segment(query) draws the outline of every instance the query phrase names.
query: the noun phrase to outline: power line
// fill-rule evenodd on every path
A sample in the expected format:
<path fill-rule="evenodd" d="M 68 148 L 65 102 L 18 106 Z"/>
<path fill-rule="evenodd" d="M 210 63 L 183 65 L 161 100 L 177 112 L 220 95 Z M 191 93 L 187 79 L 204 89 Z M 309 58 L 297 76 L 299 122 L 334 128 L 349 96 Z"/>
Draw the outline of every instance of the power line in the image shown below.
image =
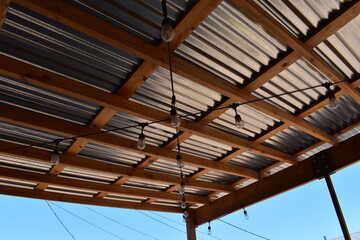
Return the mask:
<path fill-rule="evenodd" d="M 76 240 L 76 239 L 71 233 L 69 230 L 64 224 L 58 216 L 47 200 L 45 200 L 48 206 L 51 210 L 58 220 L 68 233 L 74 240 Z"/>
<path fill-rule="evenodd" d="M 94 227 L 95 227 L 113 236 L 122 240 L 126 240 L 125 239 L 115 234 L 110 232 L 103 228 L 98 226 L 97 225 L 92 223 L 77 215 L 56 204 L 53 202 L 49 202 L 52 204 L 56 206 L 66 212 L 76 217 L 77 218 L 78 218 Z"/>
<path fill-rule="evenodd" d="M 228 225 L 240 230 L 250 234 L 258 237 L 263 239 L 270 240 L 270 239 L 257 234 L 252 232 L 239 227 L 235 225 L 225 221 L 221 219 L 216 219 Z"/>
<path fill-rule="evenodd" d="M 93 209 L 86 206 L 83 206 L 86 208 L 91 211 L 95 212 L 97 214 L 114 222 L 131 230 L 148 237 L 156 240 L 160 240 L 159 239 L 151 236 L 145 233 L 131 227 L 121 223 L 121 222 L 118 221 L 103 214 Z"/>

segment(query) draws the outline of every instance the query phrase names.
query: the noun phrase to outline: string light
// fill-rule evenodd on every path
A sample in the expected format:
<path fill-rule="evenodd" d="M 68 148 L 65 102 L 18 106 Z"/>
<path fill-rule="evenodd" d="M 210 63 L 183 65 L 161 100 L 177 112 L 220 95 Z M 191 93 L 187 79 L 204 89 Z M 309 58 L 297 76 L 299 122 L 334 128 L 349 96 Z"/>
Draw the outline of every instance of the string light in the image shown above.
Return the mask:
<path fill-rule="evenodd" d="M 175 33 L 172 27 L 172 23 L 170 19 L 168 17 L 166 2 L 166 0 L 162 0 L 162 6 L 163 14 L 164 18 L 162 22 L 161 37 L 164 42 L 169 42 L 173 40 L 175 36 Z"/>
<path fill-rule="evenodd" d="M 183 218 L 185 222 L 186 220 L 187 222 L 188 218 L 189 215 L 187 210 L 186 209 L 183 213 Z"/>
<path fill-rule="evenodd" d="M 243 206 L 243 212 L 245 220 L 249 220 L 249 216 L 247 212 Z"/>
<path fill-rule="evenodd" d="M 180 153 L 178 153 L 176 157 L 177 163 L 177 167 L 179 168 L 183 168 L 184 166 L 184 162 L 183 161 Z"/>
<path fill-rule="evenodd" d="M 339 107 L 338 101 L 334 94 L 334 93 L 330 88 L 331 85 L 333 85 L 333 83 L 327 82 L 322 85 L 326 88 L 329 100 L 329 106 L 331 109 L 335 109 Z"/>
<path fill-rule="evenodd" d="M 234 116 L 235 122 L 235 126 L 240 129 L 244 128 L 245 123 L 244 122 L 241 117 L 238 113 L 237 110 L 237 106 L 238 108 L 239 104 L 233 104 L 230 106 L 234 109 L 235 113 L 235 118 Z"/>
<path fill-rule="evenodd" d="M 186 209 L 187 206 L 184 194 L 183 195 L 182 202 L 181 203 L 181 207 L 182 209 Z"/>
<path fill-rule="evenodd" d="M 185 184 L 183 180 L 183 178 L 180 185 L 180 186 L 178 190 L 180 194 L 184 194 L 185 192 Z"/>
<path fill-rule="evenodd" d="M 208 221 L 208 235 L 211 235 L 212 231 L 211 232 L 211 227 L 210 222 L 212 221 Z"/>
<path fill-rule="evenodd" d="M 141 127 L 141 133 L 139 134 L 138 143 L 137 141 L 137 146 L 139 150 L 144 150 L 146 146 L 146 143 L 145 134 L 143 133 L 144 129 L 148 124 L 146 123 L 142 123 L 138 125 Z"/>
<path fill-rule="evenodd" d="M 174 127 L 179 127 L 181 122 L 179 115 L 178 116 L 177 111 L 175 107 L 176 106 L 172 106 L 170 113 L 171 118 L 170 122 L 171 120 L 171 125 Z"/>
<path fill-rule="evenodd" d="M 59 152 L 58 148 L 60 143 L 63 140 L 61 139 L 55 139 L 53 142 L 55 143 L 55 147 L 52 153 L 51 158 L 50 160 L 52 165 L 54 165 L 54 166 L 59 164 L 60 159 Z"/>

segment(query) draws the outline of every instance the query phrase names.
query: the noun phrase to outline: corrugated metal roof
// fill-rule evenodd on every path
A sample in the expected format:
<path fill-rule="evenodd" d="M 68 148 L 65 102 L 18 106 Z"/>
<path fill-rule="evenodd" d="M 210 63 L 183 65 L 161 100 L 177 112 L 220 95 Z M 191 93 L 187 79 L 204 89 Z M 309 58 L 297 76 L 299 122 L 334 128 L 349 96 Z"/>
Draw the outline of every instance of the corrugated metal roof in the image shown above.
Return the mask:
<path fill-rule="evenodd" d="M 211 160 L 215 160 L 220 158 L 225 155 L 232 150 L 232 147 L 228 145 L 224 144 L 211 140 L 195 135 L 193 135 L 181 144 L 181 151 L 188 154 L 192 155 L 197 156 Z"/>
<path fill-rule="evenodd" d="M 267 97 L 274 95 L 285 93 L 319 85 L 326 82 L 330 82 L 328 78 L 322 74 L 319 70 L 303 58 L 300 59 L 266 83 L 255 91 L 253 94 L 260 98 Z M 320 87 L 312 89 L 269 99 L 270 100 L 265 100 L 278 107 L 294 114 L 305 108 L 321 97 L 325 96 L 326 90 L 324 87 Z"/>
<path fill-rule="evenodd" d="M 130 179 L 124 184 L 123 185 L 124 187 L 128 187 L 144 189 L 149 190 L 160 191 L 164 191 L 171 185 L 156 182 L 148 180 L 140 179 Z"/>
<path fill-rule="evenodd" d="M 91 181 L 109 184 L 114 182 L 114 181 L 118 179 L 118 175 L 113 174 L 109 174 L 101 172 L 91 171 L 67 166 L 60 172 L 62 173 L 58 176 L 64 177 Z"/>
<path fill-rule="evenodd" d="M 155 44 L 159 42 L 160 38 L 160 34 L 163 17 L 162 9 L 160 0 L 149 0 L 145 1 L 139 0 L 126 1 L 116 0 L 107 1 L 85 0 L 66 0 L 70 3 L 92 14 L 105 21 L 110 23 L 143 39 Z M 168 16 L 173 22 L 177 22 L 192 5 L 193 1 L 189 0 L 167 0 L 167 6 Z"/>
<path fill-rule="evenodd" d="M 175 160 L 173 161 L 166 160 L 162 159 L 158 159 L 148 167 L 145 169 L 151 171 L 169 174 L 173 175 L 180 176 L 180 172 L 176 162 Z M 194 166 L 189 165 L 185 163 L 183 170 L 183 175 L 186 176 L 193 174 L 198 171 L 198 168 Z"/>
<path fill-rule="evenodd" d="M 116 194 L 108 194 L 104 199 L 118 200 L 122 201 L 133 202 L 140 203 L 147 200 L 147 198 L 141 197 L 130 197 L 126 195 Z"/>
<path fill-rule="evenodd" d="M 308 35 L 311 31 L 319 26 L 321 22 L 328 18 L 331 13 L 339 10 L 344 2 L 349 2 L 346 0 L 326 0 L 308 1 L 286 0 L 274 0 L 270 1 L 266 0 L 256 0 L 256 2 L 276 19 L 292 32 L 292 33 L 300 38 Z"/>
<path fill-rule="evenodd" d="M 355 75 L 360 73 L 360 55 L 357 46 L 360 46 L 360 16 L 358 16 L 330 37 L 325 41 L 319 44 L 315 49 L 328 62 L 345 77 L 351 79 Z"/>
<path fill-rule="evenodd" d="M 265 132 L 272 127 L 279 123 L 279 120 L 271 117 L 246 105 L 240 105 L 237 109 L 238 115 L 239 113 L 245 124 L 243 129 L 236 128 L 234 120 L 235 112 L 232 108 L 228 110 L 220 116 L 212 121 L 209 125 L 210 127 L 247 139 L 253 139 Z"/>
<path fill-rule="evenodd" d="M 0 75 L 0 102 L 3 104 L 13 106 L 21 109 L 43 114 L 52 117 L 82 125 L 87 125 L 96 115 L 101 107 L 79 100 L 42 88 L 7 77 Z"/>
<path fill-rule="evenodd" d="M 78 155 L 79 156 L 87 158 L 94 160 L 105 162 L 117 164 L 124 166 L 128 166 L 133 167 L 137 164 L 143 159 L 145 158 L 145 155 L 120 149 L 102 145 L 97 144 L 89 142 L 81 151 Z"/>
<path fill-rule="evenodd" d="M 247 151 L 229 161 L 228 163 L 231 164 L 251 169 L 258 171 L 263 169 L 276 162 L 276 160 L 266 157 L 260 155 L 250 151 Z"/>
<path fill-rule="evenodd" d="M 327 106 L 311 114 L 304 119 L 309 122 L 315 126 L 331 134 L 337 133 L 338 132 L 352 124 L 360 120 L 360 104 L 348 95 L 345 95 L 337 99 L 338 106 L 336 109 L 332 109 Z"/>
<path fill-rule="evenodd" d="M 61 24 L 24 8 L 15 4 L 11 4 L 3 27 L 1 31 L 0 40 L 1 51 L 41 66 L 71 77 L 82 82 L 109 92 L 115 92 L 122 83 L 129 77 L 131 73 L 136 67 L 140 60 L 118 49 Z"/>
<path fill-rule="evenodd" d="M 127 129 L 114 131 L 110 133 L 136 141 L 138 140 L 139 135 L 141 131 L 141 127 L 132 127 L 130 126 L 135 126 L 141 123 L 145 123 L 150 121 L 127 114 L 121 112 L 117 112 L 106 125 L 103 129 L 109 130 L 117 128 L 125 128 Z M 163 125 L 159 124 L 150 124 L 144 128 L 144 134 L 146 138 L 146 143 L 150 145 L 161 146 L 163 145 L 175 136 L 176 130 L 173 128 L 167 127 Z M 131 127 L 127 128 L 126 127 Z"/>
<path fill-rule="evenodd" d="M 0 185 L 2 186 L 6 186 L 22 188 L 29 189 L 34 189 L 37 185 L 38 184 L 28 182 L 21 180 L 21 181 L 5 179 L 4 178 L 0 178 Z"/>
<path fill-rule="evenodd" d="M 223 184 L 230 184 L 236 181 L 241 179 L 242 178 L 234 175 L 219 172 L 215 171 L 211 171 L 206 174 L 198 178 L 198 180 L 207 181 Z"/>
<path fill-rule="evenodd" d="M 0 166 L 2 166 L 17 169 L 29 171 L 43 173 L 47 173 L 50 169 L 52 165 L 49 163 L 41 162 L 33 160 L 22 158 L 11 156 L 0 154 Z"/>
<path fill-rule="evenodd" d="M 318 142 L 318 139 L 308 134 L 293 127 L 290 127 L 269 138 L 265 141 L 262 143 L 265 145 L 279 150 L 290 154 L 293 154 Z"/>
<path fill-rule="evenodd" d="M 267 66 L 271 60 L 276 58 L 282 52 L 286 50 L 286 45 L 268 33 L 255 21 L 251 19 L 240 10 L 235 8 L 227 1 L 223 1 L 202 23 L 186 40 L 176 51 L 177 54 L 235 85 L 241 85 L 246 79 L 250 79 L 253 74 L 260 71 L 263 66 Z"/>
<path fill-rule="evenodd" d="M 50 192 L 61 193 L 73 195 L 89 197 L 93 197 L 98 192 L 93 191 L 77 189 L 52 185 L 48 185 L 48 186 L 45 190 L 45 191 Z"/>
<path fill-rule="evenodd" d="M 218 93 L 185 78 L 181 77 L 177 74 L 173 74 L 174 85 L 174 89 L 176 96 L 176 102 L 179 115 L 185 115 L 191 113 L 204 112 L 221 100 L 222 96 Z M 171 95 L 172 97 L 171 88 L 170 75 L 169 71 L 159 67 L 136 92 L 130 99 L 143 104 L 169 113 L 171 106 Z M 186 119 L 194 120 L 196 116 L 187 116 Z"/>

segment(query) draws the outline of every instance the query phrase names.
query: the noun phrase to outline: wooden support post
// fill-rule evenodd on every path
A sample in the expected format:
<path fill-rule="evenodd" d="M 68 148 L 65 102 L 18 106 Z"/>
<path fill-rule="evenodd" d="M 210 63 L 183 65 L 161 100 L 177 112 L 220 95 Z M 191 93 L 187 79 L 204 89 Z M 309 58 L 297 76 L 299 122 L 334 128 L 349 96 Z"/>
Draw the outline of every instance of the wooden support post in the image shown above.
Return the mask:
<path fill-rule="evenodd" d="M 351 240 L 351 238 L 347 227 L 346 222 L 341 209 L 336 193 L 331 179 L 329 174 L 327 174 L 324 176 L 330 193 L 333 204 L 337 214 L 338 218 L 344 237 L 345 240 Z"/>
<path fill-rule="evenodd" d="M 196 232 L 195 219 L 195 215 L 193 210 L 188 210 L 188 214 L 189 214 L 186 222 L 187 234 L 187 240 L 196 240 Z"/>

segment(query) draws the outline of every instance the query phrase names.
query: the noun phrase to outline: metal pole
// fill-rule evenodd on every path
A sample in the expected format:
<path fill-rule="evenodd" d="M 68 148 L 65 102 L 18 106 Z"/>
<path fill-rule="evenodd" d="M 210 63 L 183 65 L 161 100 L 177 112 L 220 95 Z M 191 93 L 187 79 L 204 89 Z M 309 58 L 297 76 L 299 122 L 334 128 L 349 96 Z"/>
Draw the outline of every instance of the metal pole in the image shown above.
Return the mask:
<path fill-rule="evenodd" d="M 345 240 L 351 240 L 351 238 L 342 212 L 337 196 L 331 179 L 329 174 L 325 174 L 325 178 L 332 200 L 338 218 L 344 237 Z"/>

